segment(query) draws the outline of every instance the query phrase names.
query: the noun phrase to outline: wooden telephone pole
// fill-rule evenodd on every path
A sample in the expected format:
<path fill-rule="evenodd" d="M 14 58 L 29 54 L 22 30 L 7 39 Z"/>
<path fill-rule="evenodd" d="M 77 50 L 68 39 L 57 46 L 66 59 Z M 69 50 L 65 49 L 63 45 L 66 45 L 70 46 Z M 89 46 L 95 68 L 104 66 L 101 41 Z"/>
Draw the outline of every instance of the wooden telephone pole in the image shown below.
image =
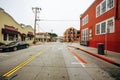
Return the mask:
<path fill-rule="evenodd" d="M 35 45 L 36 41 L 36 22 L 38 21 L 37 17 L 38 15 L 36 14 L 40 13 L 41 8 L 36 7 L 32 7 L 33 12 L 35 13 L 34 26 L 34 42 L 33 42 Z"/>

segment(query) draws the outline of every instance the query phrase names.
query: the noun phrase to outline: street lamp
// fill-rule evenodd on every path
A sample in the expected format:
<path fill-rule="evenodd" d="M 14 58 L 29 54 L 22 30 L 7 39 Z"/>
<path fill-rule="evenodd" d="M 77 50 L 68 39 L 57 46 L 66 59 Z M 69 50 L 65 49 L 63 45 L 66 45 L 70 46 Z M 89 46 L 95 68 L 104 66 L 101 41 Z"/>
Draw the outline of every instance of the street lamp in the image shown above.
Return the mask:
<path fill-rule="evenodd" d="M 40 9 L 41 11 L 42 9 L 38 7 L 32 7 L 33 12 L 35 13 L 34 26 L 34 43 L 33 41 L 34 45 L 36 43 L 35 39 L 36 41 L 36 22 L 38 21 L 37 17 L 38 19 L 38 15 L 36 14 L 40 13 Z"/>

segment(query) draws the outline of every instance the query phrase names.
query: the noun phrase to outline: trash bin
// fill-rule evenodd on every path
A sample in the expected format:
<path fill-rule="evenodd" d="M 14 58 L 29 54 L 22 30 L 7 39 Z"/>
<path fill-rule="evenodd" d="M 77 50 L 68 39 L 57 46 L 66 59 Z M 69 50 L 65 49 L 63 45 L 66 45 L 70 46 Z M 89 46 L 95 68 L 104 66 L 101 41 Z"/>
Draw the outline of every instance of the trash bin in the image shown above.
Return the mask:
<path fill-rule="evenodd" d="M 98 54 L 103 55 L 104 55 L 104 44 L 102 43 L 98 43 Z"/>

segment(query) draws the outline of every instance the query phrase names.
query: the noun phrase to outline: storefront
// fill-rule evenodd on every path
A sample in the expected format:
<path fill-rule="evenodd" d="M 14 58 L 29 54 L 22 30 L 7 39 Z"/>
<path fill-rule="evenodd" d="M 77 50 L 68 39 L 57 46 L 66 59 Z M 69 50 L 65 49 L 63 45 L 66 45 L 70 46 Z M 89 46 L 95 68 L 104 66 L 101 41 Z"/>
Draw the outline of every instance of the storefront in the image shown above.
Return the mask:
<path fill-rule="evenodd" d="M 28 40 L 33 40 L 34 37 L 33 32 L 28 32 L 27 34 Z"/>
<path fill-rule="evenodd" d="M 22 33 L 21 36 L 21 41 L 25 41 L 26 39 L 26 34 Z"/>
<path fill-rule="evenodd" d="M 14 41 L 18 40 L 18 36 L 20 33 L 17 28 L 15 28 L 11 26 L 5 25 L 5 28 L 2 28 L 2 32 L 3 38 L 2 36 L 3 41 Z"/>
<path fill-rule="evenodd" d="M 3 43 L 8 43 L 14 41 L 26 41 L 28 43 L 32 44 L 34 39 L 32 38 L 34 38 L 34 34 L 32 33 L 34 33 L 34 29 L 29 25 L 20 24 L 15 21 L 11 16 L 2 9 L 0 7 L 0 42 Z"/>

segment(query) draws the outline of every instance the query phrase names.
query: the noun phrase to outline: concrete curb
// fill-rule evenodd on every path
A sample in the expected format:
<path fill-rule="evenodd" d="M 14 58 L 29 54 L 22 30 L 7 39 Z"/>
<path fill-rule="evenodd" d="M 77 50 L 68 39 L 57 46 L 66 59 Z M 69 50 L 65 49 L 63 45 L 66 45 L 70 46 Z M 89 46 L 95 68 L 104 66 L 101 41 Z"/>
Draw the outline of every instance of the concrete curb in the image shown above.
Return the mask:
<path fill-rule="evenodd" d="M 96 57 L 101 59 L 112 64 L 117 66 L 120 67 L 120 64 L 111 59 L 105 57 L 95 53 L 90 52 L 86 50 L 73 46 L 67 46 L 70 47 L 80 50 L 89 54 Z"/>

